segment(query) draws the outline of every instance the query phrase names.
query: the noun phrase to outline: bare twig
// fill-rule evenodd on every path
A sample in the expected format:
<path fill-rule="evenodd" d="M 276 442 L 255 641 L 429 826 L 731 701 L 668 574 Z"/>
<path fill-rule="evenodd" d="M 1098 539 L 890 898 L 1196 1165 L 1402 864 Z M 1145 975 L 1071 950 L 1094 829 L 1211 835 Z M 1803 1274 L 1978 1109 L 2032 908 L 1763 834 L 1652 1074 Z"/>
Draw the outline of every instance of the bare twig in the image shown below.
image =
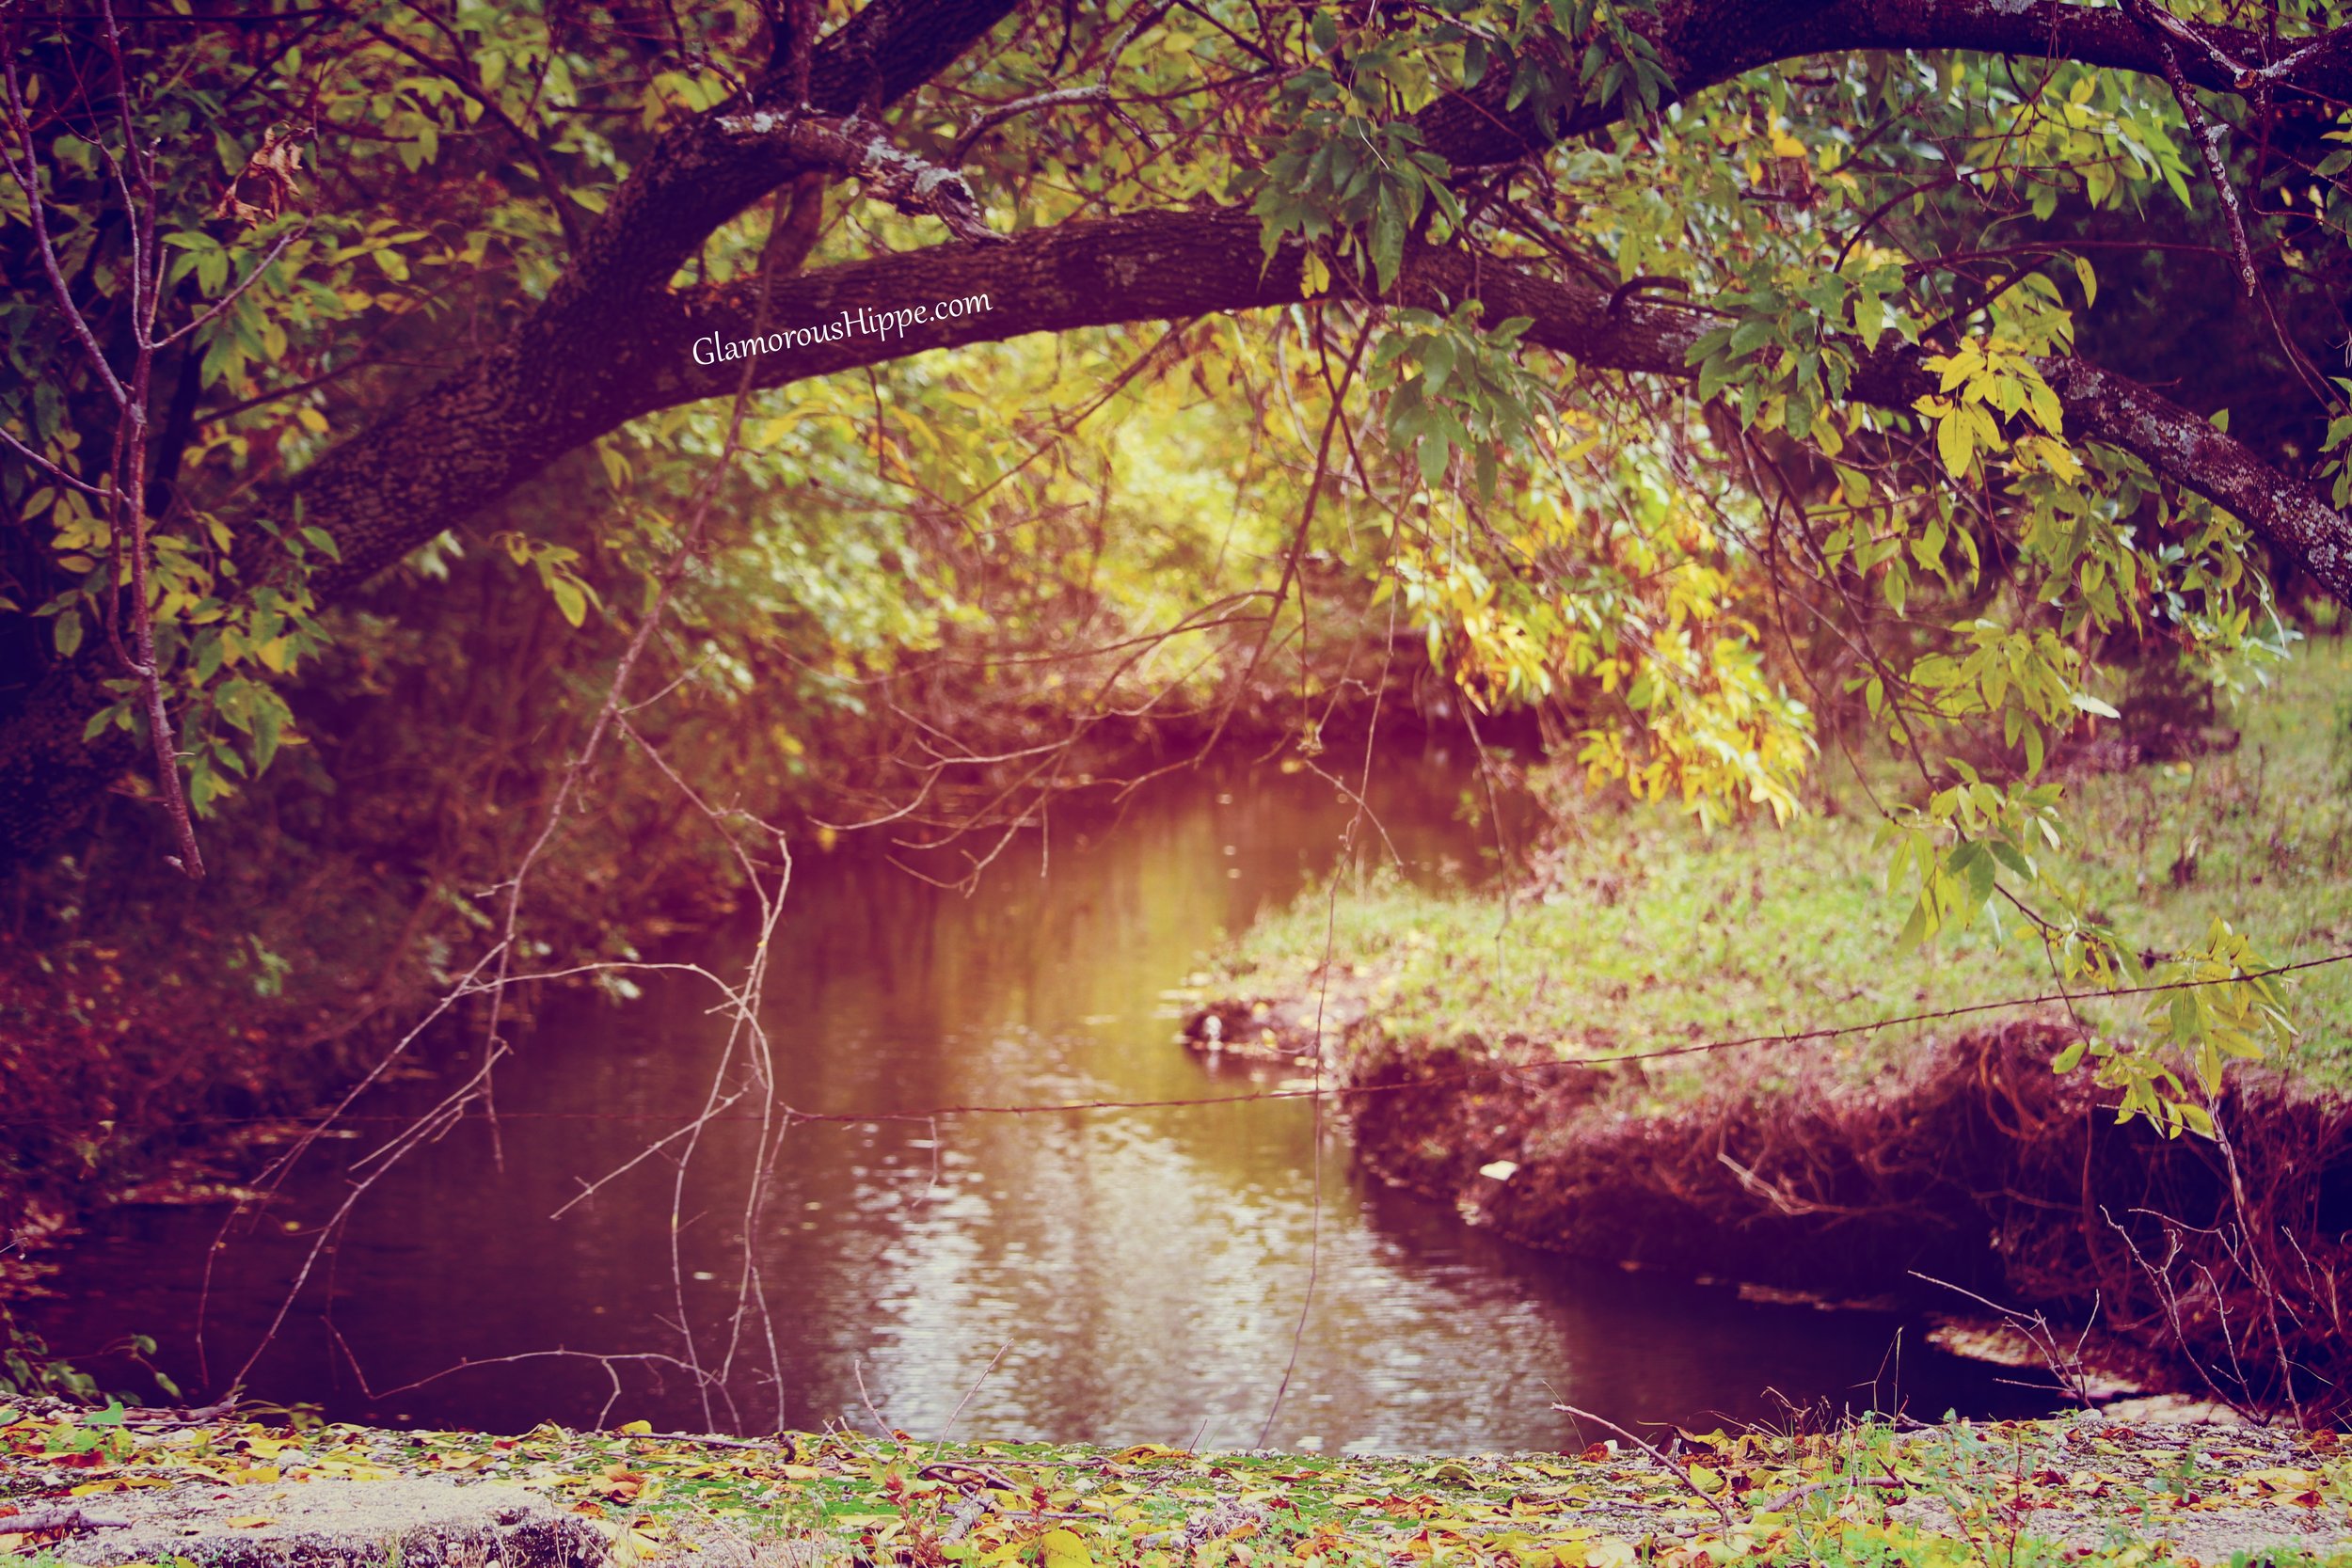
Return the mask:
<path fill-rule="evenodd" d="M 1088 103 L 1110 104 L 1110 93 L 1106 83 L 1056 89 L 1033 94 L 995 107 L 971 119 L 946 159 L 949 166 L 960 166 L 972 148 L 993 128 L 1023 114 L 1045 107 Z"/>
<path fill-rule="evenodd" d="M 1663 1451 L 1622 1426 L 1594 1413 L 1562 1402 L 1555 1402 L 1551 1408 L 1581 1419 L 1591 1420 L 1635 1444 L 1678 1479 L 1685 1486 L 1716 1513 L 1729 1528 L 1734 1522 L 1731 1511 L 1722 1500 L 1701 1488 L 1686 1468 Z"/>
<path fill-rule="evenodd" d="M 2071 1354 L 2063 1349 L 2047 1316 L 2040 1311 L 2029 1313 L 2004 1305 L 1967 1289 L 1913 1269 L 1911 1276 L 1957 1293 L 1997 1313 L 2026 1338 L 2063 1392 L 2085 1409 L 2095 1409 L 2101 1402 L 2094 1391 L 2082 1354 L 2097 1313 L 2095 1303 Z"/>
<path fill-rule="evenodd" d="M 2186 31 L 2153 0 L 2122 0 L 2123 8 L 2153 40 L 2164 72 L 2200 150 L 2206 169 L 2222 207 L 2245 296 L 2254 298 L 2260 285 L 2248 236 L 2241 202 L 2221 153 L 2221 130 L 2206 118 L 2181 67 L 2173 43 L 2174 37 Z"/>
<path fill-rule="evenodd" d="M 1801 1484 L 1754 1511 L 1760 1513 L 1781 1513 L 1808 1497 L 1842 1486 L 1855 1489 L 1911 1490 L 1910 1486 L 1899 1479 L 1845 1477 L 1819 1481 Z"/>
<path fill-rule="evenodd" d="M 1009 1339 L 1003 1343 L 949 1414 L 934 1436 L 933 1442 L 942 1441 L 975 1394 L 1011 1347 L 1013 1341 Z"/>
<path fill-rule="evenodd" d="M 226 293 L 202 313 L 165 337 L 146 345 L 153 350 L 169 347 L 203 327 L 233 305 L 247 291 L 294 242 L 308 233 L 308 223 L 301 223 L 282 233 L 270 250 Z"/>

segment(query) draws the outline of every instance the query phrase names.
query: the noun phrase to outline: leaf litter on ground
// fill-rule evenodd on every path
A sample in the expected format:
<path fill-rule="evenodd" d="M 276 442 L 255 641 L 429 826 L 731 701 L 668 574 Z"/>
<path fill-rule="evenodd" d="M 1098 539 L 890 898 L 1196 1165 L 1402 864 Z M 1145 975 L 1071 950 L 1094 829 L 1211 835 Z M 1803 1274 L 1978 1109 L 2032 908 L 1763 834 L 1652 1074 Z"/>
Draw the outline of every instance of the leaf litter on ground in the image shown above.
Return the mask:
<path fill-rule="evenodd" d="M 73 1562 L 74 1529 L 8 1530 L 9 1516 L 46 1520 L 136 1489 L 290 1481 L 358 1486 L 392 1477 L 518 1483 L 598 1524 L 623 1563 L 652 1560 L 730 1568 L 1722 1568 L 1730 1562 L 1827 1565 L 2270 1564 L 2272 1568 L 2352 1568 L 2352 1438 L 2209 1424 L 2155 1425 L 2085 1416 L 2031 1422 L 1952 1422 L 1905 1431 L 1867 1422 L 1820 1433 L 1671 1433 L 1669 1463 L 1613 1438 L 1566 1452 L 1448 1458 L 1192 1451 L 1157 1444 L 1100 1448 L 1005 1441 L 932 1442 L 841 1431 L 752 1439 L 656 1433 L 643 1420 L 600 1433 L 545 1425 L 515 1436 L 233 1418 L 173 1424 L 29 1402 L 0 1410 L 0 1554 Z"/>

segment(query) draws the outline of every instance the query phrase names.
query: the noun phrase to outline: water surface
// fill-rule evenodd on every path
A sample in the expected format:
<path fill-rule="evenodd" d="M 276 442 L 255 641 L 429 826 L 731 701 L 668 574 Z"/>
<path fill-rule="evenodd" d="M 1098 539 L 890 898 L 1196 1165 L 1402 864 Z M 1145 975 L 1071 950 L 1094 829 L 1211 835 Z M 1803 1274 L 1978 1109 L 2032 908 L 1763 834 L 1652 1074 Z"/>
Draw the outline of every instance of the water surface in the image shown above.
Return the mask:
<path fill-rule="evenodd" d="M 1264 1081 L 1200 1063 L 1177 1044 L 1173 999 L 1218 939 L 1323 875 L 1358 814 L 1327 782 L 1269 768 L 1169 777 L 1113 818 L 1082 805 L 1057 810 L 1050 840 L 1023 839 L 968 895 L 925 884 L 867 849 L 801 853 L 766 990 L 780 1101 L 836 1119 L 792 1124 L 762 1186 L 753 1101 L 709 1128 L 680 1173 L 675 1143 L 552 1219 L 581 1190 L 690 1118 L 707 1092 L 725 1031 L 707 988 L 665 979 L 628 1006 L 580 994 L 548 1001 L 498 1076 L 498 1132 L 472 1118 L 402 1163 L 371 1191 L 250 1374 L 259 1396 L 322 1402 L 332 1417 L 521 1431 L 545 1418 L 752 1430 L 882 1421 L 920 1435 L 995 1436 L 1339 1449 L 1464 1451 L 1564 1446 L 1577 1439 L 1558 1400 L 1629 1423 L 1774 1419 L 1792 1402 L 1988 1414 L 2039 1406 L 1991 1369 L 1939 1354 L 1901 1317 L 1743 1301 L 1731 1290 L 1555 1259 L 1467 1228 L 1451 1211 L 1387 1190 L 1352 1170 L 1343 1132 L 1300 1101 L 928 1118 L 934 1107 L 1245 1095 Z M 61 1349 L 144 1331 L 190 1391 L 214 1391 L 264 1336 L 316 1227 L 349 1190 L 349 1170 L 391 1131 L 387 1119 L 313 1153 L 285 1196 L 217 1246 L 219 1210 L 118 1211 L 67 1261 L 73 1295 L 40 1314 Z M 1369 793 L 1382 831 L 1357 833 L 1425 880 L 1476 878 L 1492 860 L 1493 820 L 1464 820 L 1465 768 L 1439 752 L 1384 758 Z M 702 935 L 673 955 L 731 974 L 751 937 L 741 929 Z M 729 1344 L 730 1308 L 744 1287 L 743 1216 L 755 1185 L 755 1313 Z M 446 1081 L 399 1084 L 362 1109 L 388 1118 L 446 1088 Z M 683 1357 L 680 1309 L 715 1388 L 654 1357 Z"/>

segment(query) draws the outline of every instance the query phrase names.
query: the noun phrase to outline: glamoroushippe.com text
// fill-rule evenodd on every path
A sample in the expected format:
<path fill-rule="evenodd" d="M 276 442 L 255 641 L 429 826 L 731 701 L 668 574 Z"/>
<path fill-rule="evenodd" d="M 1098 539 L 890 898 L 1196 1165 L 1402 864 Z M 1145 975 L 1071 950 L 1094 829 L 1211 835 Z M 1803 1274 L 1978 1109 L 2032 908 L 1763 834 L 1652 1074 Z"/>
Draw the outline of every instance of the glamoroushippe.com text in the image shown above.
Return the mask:
<path fill-rule="evenodd" d="M 732 340 L 714 333 L 696 338 L 691 348 L 696 363 L 707 366 L 828 342 L 840 341 L 855 336 L 904 336 L 910 325 L 978 314 L 993 309 L 990 295 L 982 293 L 909 307 L 875 309 L 858 306 L 843 311 L 834 319 L 811 325 L 786 328 Z"/>

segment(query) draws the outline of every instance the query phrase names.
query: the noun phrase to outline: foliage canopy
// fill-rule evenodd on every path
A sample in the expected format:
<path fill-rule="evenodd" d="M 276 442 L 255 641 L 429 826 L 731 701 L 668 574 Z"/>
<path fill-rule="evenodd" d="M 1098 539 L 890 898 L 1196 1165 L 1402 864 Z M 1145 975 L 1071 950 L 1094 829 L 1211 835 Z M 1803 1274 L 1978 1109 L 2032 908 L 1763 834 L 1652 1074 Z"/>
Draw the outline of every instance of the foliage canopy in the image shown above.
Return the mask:
<path fill-rule="evenodd" d="M 1872 731 L 1909 761 L 1881 834 L 1913 941 L 1996 915 L 2036 934 L 2070 980 L 2199 985 L 2165 1016 L 2203 1083 L 2285 1025 L 2265 962 L 2228 926 L 2154 965 L 2047 872 L 2064 823 L 2048 759 L 2155 671 L 2233 687 L 2262 678 L 2306 597 L 2352 599 L 2352 383 L 2329 373 L 2352 203 L 2352 65 L 2329 5 L 2181 3 L 1608 0 L 1026 5 L 1006 0 L 672 5 L 265 4 L 219 12 L 26 6 L 7 19 L 5 531 L 0 594 L 0 844 L 20 863 L 70 844 L 109 783 L 215 819 L 334 784 L 398 775 L 422 784 L 373 796 L 376 842 L 408 845 L 428 885 L 514 852 L 619 661 L 644 786 L 610 792 L 608 846 L 644 843 L 682 813 L 653 769 L 677 767 L 705 798 L 772 806 L 781 771 L 898 812 L 962 768 L 1046 788 L 1089 731 L 1184 714 L 1212 734 L 1253 702 L 1313 749 L 1322 721 L 1422 656 L 1477 711 L 1534 706 L 1592 778 L 1701 816 L 1800 810 L 1819 749 Z M 693 344 L 972 298 L 987 308 L 703 365 Z M 2131 1107 L 2192 1125 L 2198 1096 L 2129 1052 L 2108 1058 Z M 975 714 L 1047 727 L 1048 743 L 976 740 Z M 625 888 L 628 855 L 610 847 L 590 883 Z"/>

